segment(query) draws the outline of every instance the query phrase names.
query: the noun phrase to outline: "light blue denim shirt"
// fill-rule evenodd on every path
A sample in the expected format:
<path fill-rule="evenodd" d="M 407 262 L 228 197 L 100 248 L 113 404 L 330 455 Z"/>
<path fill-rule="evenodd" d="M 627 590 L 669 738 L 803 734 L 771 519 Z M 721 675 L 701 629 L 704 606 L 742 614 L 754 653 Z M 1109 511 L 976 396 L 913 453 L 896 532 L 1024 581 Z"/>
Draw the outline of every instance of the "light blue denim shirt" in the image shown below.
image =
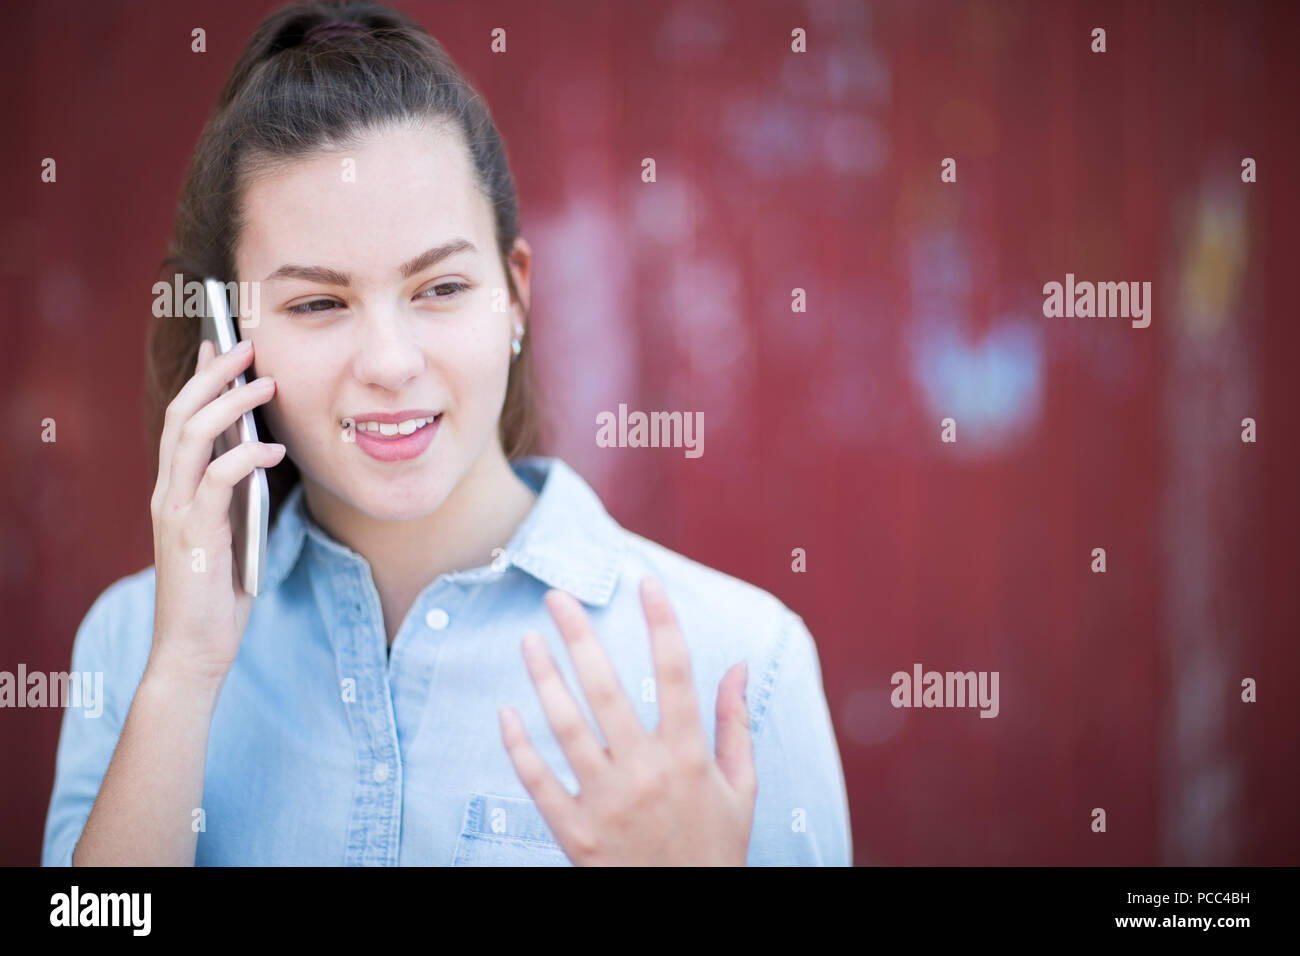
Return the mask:
<path fill-rule="evenodd" d="M 588 484 L 560 459 L 535 457 L 513 462 L 516 473 L 540 494 L 525 521 L 493 565 L 440 575 L 419 593 L 388 653 L 380 603 L 367 561 L 323 531 L 307 513 L 300 483 L 286 499 L 268 541 L 266 581 L 212 715 L 195 863 L 202 865 L 564 865 L 570 864 L 515 772 L 501 740 L 497 709 L 509 703 L 521 714 L 533 744 L 571 793 L 579 787 L 544 716 L 519 647 L 525 630 L 541 631 L 591 727 L 596 730 L 564 645 L 541 599 L 548 588 L 564 589 L 581 601 L 646 729 L 658 725 L 657 706 L 646 692 L 655 672 L 637 585 L 644 574 L 662 579 L 688 645 L 702 722 L 713 747 L 717 686 L 724 672 L 742 658 L 749 662 L 748 698 L 759 784 L 748 864 L 849 865 L 852 857 L 846 790 L 814 643 L 801 618 L 769 593 L 682 556 L 618 526 Z M 107 768 L 151 649 L 154 599 L 153 566 L 112 583 L 91 606 L 74 639 L 72 670 L 103 673 L 103 712 L 98 718 L 70 706 L 64 713 L 42 855 L 43 865 L 68 865 Z"/>

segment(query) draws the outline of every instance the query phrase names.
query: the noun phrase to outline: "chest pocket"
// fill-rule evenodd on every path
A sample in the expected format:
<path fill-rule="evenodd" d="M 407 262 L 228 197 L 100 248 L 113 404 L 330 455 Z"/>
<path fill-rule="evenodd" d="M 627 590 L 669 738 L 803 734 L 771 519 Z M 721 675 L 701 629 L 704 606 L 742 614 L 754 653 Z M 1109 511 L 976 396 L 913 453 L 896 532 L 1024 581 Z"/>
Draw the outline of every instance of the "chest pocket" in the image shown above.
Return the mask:
<path fill-rule="evenodd" d="M 466 806 L 462 829 L 457 844 L 453 861 L 454 866 L 565 866 L 572 865 L 555 839 L 536 804 L 527 798 L 471 793 Z"/>

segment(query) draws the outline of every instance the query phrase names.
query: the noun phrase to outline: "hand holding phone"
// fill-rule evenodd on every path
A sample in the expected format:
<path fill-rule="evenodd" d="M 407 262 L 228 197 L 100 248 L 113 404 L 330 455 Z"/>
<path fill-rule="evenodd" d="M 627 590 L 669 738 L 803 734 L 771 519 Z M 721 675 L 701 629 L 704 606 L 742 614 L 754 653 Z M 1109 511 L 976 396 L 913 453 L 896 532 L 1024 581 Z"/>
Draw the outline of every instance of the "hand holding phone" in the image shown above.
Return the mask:
<path fill-rule="evenodd" d="M 255 594 L 260 590 L 265 550 L 269 495 L 264 470 L 282 461 L 285 446 L 257 441 L 251 412 L 274 396 L 275 384 L 268 376 L 246 384 L 243 375 L 255 360 L 252 343 L 236 343 L 222 284 L 209 287 L 211 328 L 201 340 L 195 372 L 168 406 L 160 443 L 158 479 L 151 502 L 155 549 L 155 596 L 154 643 L 148 666 L 192 687 L 219 684 L 233 663 L 249 619 Z"/>
<path fill-rule="evenodd" d="M 254 597 L 261 593 L 267 542 L 270 501 L 268 484 L 264 468 L 257 467 L 234 486 L 230 510 L 230 518 L 234 552 L 244 590 Z M 238 343 L 225 287 L 219 280 L 210 278 L 205 281 L 207 306 L 203 316 L 202 339 L 214 342 L 218 355 L 230 352 Z M 253 413 L 250 409 L 243 412 L 237 421 L 215 438 L 213 456 L 217 458 L 244 442 L 258 442 L 258 437 Z M 247 384 L 243 372 L 234 377 L 235 387 Z"/>

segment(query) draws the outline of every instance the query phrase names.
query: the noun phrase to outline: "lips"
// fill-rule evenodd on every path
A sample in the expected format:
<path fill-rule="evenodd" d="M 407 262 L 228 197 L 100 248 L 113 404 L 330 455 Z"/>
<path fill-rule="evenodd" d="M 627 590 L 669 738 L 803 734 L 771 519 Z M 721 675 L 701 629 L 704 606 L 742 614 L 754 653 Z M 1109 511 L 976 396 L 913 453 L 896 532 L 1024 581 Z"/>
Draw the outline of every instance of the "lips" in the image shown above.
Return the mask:
<path fill-rule="evenodd" d="M 404 461 L 417 457 L 430 445 L 441 423 L 442 413 L 417 409 L 391 413 L 366 412 L 344 422 L 355 422 L 354 436 L 357 447 L 373 459 L 384 462 Z"/>
<path fill-rule="evenodd" d="M 430 408 L 413 408 L 393 411 L 368 411 L 348 416 L 343 420 L 345 424 L 351 422 L 359 426 L 364 423 L 389 424 L 399 424 L 406 421 L 435 417 L 441 413 Z"/>

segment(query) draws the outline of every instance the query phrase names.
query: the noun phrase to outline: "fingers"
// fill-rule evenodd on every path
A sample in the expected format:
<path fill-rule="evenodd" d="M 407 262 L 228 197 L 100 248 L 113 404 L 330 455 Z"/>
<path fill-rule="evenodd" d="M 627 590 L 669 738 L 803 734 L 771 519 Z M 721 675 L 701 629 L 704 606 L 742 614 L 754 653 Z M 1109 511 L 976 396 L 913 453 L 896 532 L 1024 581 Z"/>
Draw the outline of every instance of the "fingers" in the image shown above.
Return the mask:
<path fill-rule="evenodd" d="M 564 787 L 532 745 L 521 718 L 513 708 L 507 707 L 499 710 L 499 718 L 504 746 L 517 775 L 557 838 L 570 831 L 577 816 L 577 801 Z"/>
<path fill-rule="evenodd" d="M 700 721 L 687 647 L 666 594 L 656 578 L 648 576 L 642 579 L 641 594 L 644 612 L 649 630 L 656 675 L 660 713 L 659 731 L 666 740 L 677 745 L 687 745 L 708 750 L 707 738 Z"/>
<path fill-rule="evenodd" d="M 608 751 L 615 760 L 630 756 L 647 736 L 623 689 L 615 669 L 596 635 L 584 610 L 576 598 L 565 592 L 553 589 L 546 593 L 545 602 L 564 640 L 585 698 L 608 745 Z"/>
<path fill-rule="evenodd" d="M 236 387 L 209 402 L 181 427 L 171 462 L 168 498 L 175 503 L 192 499 L 211 461 L 215 442 L 218 436 L 237 421 L 242 414 L 269 400 L 275 393 L 274 381 L 268 376 Z"/>
<path fill-rule="evenodd" d="M 546 718 L 574 773 L 583 787 L 599 784 L 609 766 L 609 758 L 596 738 L 572 695 L 546 646 L 544 638 L 536 632 L 528 632 L 523 639 L 524 654 L 530 676 L 540 699 Z"/>
<path fill-rule="evenodd" d="M 716 703 L 716 730 L 715 734 L 717 763 L 724 776 L 735 790 L 752 802 L 757 794 L 757 779 L 754 761 L 752 737 L 745 691 L 748 676 L 747 662 L 742 661 L 727 671 L 720 683 Z"/>
<path fill-rule="evenodd" d="M 249 367 L 253 359 L 252 342 L 244 342 L 229 352 L 217 356 L 213 344 L 200 345 L 195 374 L 186 383 L 167 407 L 160 443 L 158 472 L 160 485 L 170 484 L 171 464 L 182 428 L 199 410 L 219 395 L 227 384 Z M 159 488 L 160 497 L 170 496 L 170 487 Z"/>
<path fill-rule="evenodd" d="M 244 442 L 216 458 L 207 469 L 193 499 L 194 505 L 211 515 L 222 515 L 228 512 L 231 504 L 234 486 L 257 467 L 269 468 L 279 463 L 285 453 L 285 446 L 277 443 Z"/>

